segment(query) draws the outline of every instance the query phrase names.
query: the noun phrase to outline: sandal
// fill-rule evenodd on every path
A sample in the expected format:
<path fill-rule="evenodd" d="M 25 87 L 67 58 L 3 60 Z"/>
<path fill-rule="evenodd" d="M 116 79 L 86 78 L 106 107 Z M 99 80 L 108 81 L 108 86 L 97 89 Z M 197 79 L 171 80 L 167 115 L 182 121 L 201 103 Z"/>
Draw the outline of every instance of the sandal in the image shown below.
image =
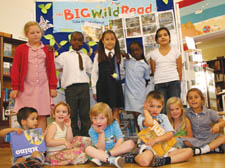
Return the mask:
<path fill-rule="evenodd" d="M 202 154 L 201 149 L 200 147 L 194 147 L 192 148 L 194 156 L 201 155 Z M 199 152 L 198 154 L 196 150 L 199 150 Z"/>

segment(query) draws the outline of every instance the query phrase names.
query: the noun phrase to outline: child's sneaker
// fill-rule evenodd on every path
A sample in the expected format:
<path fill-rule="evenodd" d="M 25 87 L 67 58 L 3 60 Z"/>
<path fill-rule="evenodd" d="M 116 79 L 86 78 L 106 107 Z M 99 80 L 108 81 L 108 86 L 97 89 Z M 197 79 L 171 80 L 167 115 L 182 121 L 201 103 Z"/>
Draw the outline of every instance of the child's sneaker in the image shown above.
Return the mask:
<path fill-rule="evenodd" d="M 89 160 L 97 166 L 102 166 L 102 162 L 99 160 L 95 158 L 91 158 L 93 159 Z"/>
<path fill-rule="evenodd" d="M 221 144 L 218 148 L 219 148 L 219 153 L 225 153 L 225 144 Z"/>
<path fill-rule="evenodd" d="M 118 168 L 122 168 L 125 162 L 125 159 L 124 158 L 120 156 L 116 157 L 111 156 L 108 158 L 108 162 L 112 165 L 113 165 Z"/>
<path fill-rule="evenodd" d="M 155 155 L 150 165 L 150 166 L 155 167 L 162 166 L 166 164 L 166 160 L 165 157 L 160 157 Z"/>

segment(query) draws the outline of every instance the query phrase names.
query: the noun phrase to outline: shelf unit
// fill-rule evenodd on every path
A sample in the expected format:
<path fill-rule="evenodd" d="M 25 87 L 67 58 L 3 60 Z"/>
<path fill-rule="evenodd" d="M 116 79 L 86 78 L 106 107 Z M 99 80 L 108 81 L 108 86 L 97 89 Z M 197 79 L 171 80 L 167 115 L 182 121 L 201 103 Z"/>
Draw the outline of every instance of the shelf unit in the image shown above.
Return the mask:
<path fill-rule="evenodd" d="M 221 57 L 217 57 L 217 59 L 213 60 L 207 61 L 207 63 L 209 67 L 214 69 L 215 79 L 216 91 L 217 99 L 217 103 L 218 111 L 222 111 L 223 109 L 223 103 L 222 94 L 220 94 L 224 91 L 225 87 L 225 60 L 224 56 L 219 56 Z"/>
<path fill-rule="evenodd" d="M 0 33 L 0 66 L 1 64 L 0 71 L 0 115 L 0 126 L 7 126 L 9 125 L 9 121 L 8 118 L 5 118 L 5 111 L 7 108 L 9 101 L 9 94 L 11 87 L 10 71 L 11 65 L 13 61 L 13 57 L 15 52 L 16 47 L 21 44 L 25 43 L 25 41 L 12 38 L 12 36 L 13 35 L 1 32 Z"/>

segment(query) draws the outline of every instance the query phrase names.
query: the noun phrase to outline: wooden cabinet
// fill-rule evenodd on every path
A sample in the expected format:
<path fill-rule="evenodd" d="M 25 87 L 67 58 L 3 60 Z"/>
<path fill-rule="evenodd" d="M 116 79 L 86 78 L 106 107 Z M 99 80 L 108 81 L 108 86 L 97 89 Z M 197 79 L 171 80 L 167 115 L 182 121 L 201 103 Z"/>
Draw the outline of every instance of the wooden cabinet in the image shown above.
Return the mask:
<path fill-rule="evenodd" d="M 12 35 L 5 33 L 0 32 L 0 61 L 1 65 L 0 70 L 0 94 L 0 126 L 8 126 L 9 122 L 8 119 L 5 114 L 6 111 L 4 111 L 8 108 L 9 100 L 9 94 L 11 90 L 11 83 L 10 74 L 10 70 L 13 60 L 14 53 L 17 46 L 23 43 L 25 43 L 25 41 L 20 40 L 12 38 Z"/>
<path fill-rule="evenodd" d="M 222 111 L 223 109 L 223 105 L 222 96 L 225 89 L 225 60 L 224 56 L 220 56 L 222 57 L 217 57 L 217 59 L 213 60 L 207 61 L 207 63 L 209 67 L 214 69 L 215 77 L 216 91 L 217 99 L 217 103 L 218 111 Z"/>

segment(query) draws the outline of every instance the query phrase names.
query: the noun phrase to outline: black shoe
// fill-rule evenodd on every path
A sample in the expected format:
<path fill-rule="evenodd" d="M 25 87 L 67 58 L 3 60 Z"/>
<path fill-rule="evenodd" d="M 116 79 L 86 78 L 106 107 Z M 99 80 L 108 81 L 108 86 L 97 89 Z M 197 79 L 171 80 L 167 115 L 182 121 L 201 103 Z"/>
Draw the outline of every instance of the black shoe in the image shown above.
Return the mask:
<path fill-rule="evenodd" d="M 162 166 L 166 164 L 166 158 L 164 157 L 160 157 L 155 155 L 150 165 L 150 166 L 155 167 Z"/>
<path fill-rule="evenodd" d="M 202 149 L 198 147 L 194 147 L 192 148 L 194 156 L 201 155 L 202 154 L 201 150 Z M 199 153 L 197 153 L 197 150 L 199 150 Z"/>

